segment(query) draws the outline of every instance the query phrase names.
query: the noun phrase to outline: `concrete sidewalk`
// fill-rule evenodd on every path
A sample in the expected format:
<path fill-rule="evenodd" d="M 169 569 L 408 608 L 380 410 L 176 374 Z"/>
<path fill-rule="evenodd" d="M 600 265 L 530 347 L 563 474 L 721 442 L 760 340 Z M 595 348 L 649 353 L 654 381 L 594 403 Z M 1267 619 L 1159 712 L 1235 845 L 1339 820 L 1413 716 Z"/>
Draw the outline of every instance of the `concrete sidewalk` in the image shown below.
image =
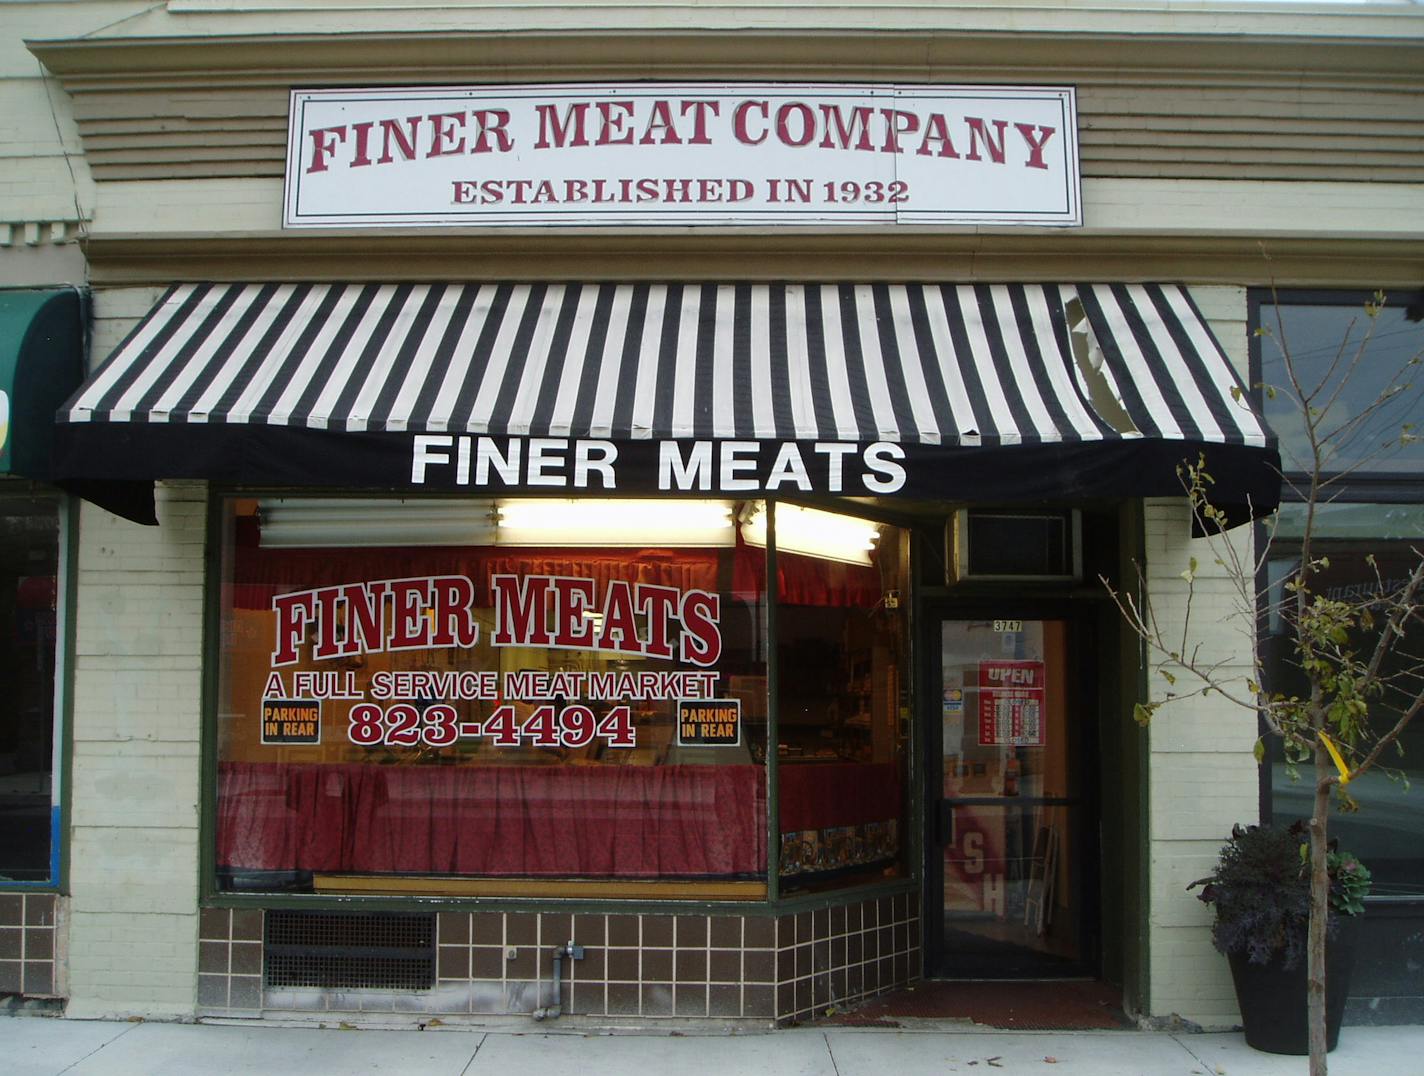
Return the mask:
<path fill-rule="evenodd" d="M 313 1076 L 378 1073 L 424 1076 L 497 1076 L 572 1073 L 576 1076 L 761 1076 L 765 1074 L 809 1076 L 941 1076 L 946 1073 L 1035 1073 L 1044 1076 L 1273 1076 L 1306 1073 L 1306 1059 L 1268 1055 L 1249 1050 L 1240 1034 L 1198 1034 L 1127 1031 L 995 1033 L 969 1024 L 930 1023 L 911 1029 L 798 1029 L 712 1034 L 690 1031 L 598 1031 L 501 1025 L 497 1028 L 441 1026 L 424 1030 L 354 1030 L 287 1025 L 127 1023 L 16 1016 L 0 1018 L 0 1071 L 15 1076 L 222 1076 L 226 1074 Z M 1333 1076 L 1407 1076 L 1424 1073 L 1424 1027 L 1346 1028 L 1328 1066 Z"/>

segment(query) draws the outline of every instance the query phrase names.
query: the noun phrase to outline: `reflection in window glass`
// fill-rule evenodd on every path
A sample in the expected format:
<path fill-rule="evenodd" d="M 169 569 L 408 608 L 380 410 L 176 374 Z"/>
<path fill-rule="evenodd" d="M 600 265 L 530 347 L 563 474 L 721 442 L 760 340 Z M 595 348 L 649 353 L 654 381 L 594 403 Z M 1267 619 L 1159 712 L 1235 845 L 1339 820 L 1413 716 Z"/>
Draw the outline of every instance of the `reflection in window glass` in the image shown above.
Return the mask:
<path fill-rule="evenodd" d="M 1329 409 L 1323 432 L 1335 431 L 1323 469 L 1334 472 L 1358 465 L 1368 472 L 1416 475 L 1424 461 L 1424 441 L 1400 444 L 1402 428 L 1424 414 L 1424 381 L 1408 363 L 1424 351 L 1424 324 L 1407 319 L 1403 306 L 1387 303 L 1371 327 L 1362 305 L 1262 305 L 1259 325 L 1265 332 L 1261 348 L 1263 383 L 1277 391 L 1267 394 L 1263 404 L 1268 423 L 1279 438 L 1283 464 L 1287 472 L 1307 472 L 1312 469 L 1303 419 L 1289 392 L 1282 348 L 1289 352 L 1304 390 L 1316 392 L 1314 406 Z M 1356 359 L 1367 332 L 1371 333 L 1361 358 Z M 1384 404 L 1371 412 L 1372 405 L 1384 398 Z"/>
<path fill-rule="evenodd" d="M 1362 805 L 1359 812 L 1333 814 L 1330 833 L 1347 849 L 1360 856 L 1373 873 L 1375 895 L 1424 895 L 1424 726 L 1417 721 L 1410 725 L 1401 739 L 1403 755 L 1384 756 L 1381 762 L 1396 771 L 1394 778 L 1377 770 L 1351 783 L 1349 793 Z M 1366 554 L 1372 554 L 1387 589 L 1400 585 L 1418 559 L 1411 549 L 1418 541 L 1352 541 L 1339 539 L 1316 542 L 1316 554 L 1328 557 L 1329 565 L 1318 578 L 1318 592 L 1327 598 L 1357 600 L 1376 589 L 1375 569 L 1365 562 Z M 1271 741 L 1270 767 L 1271 813 L 1277 825 L 1308 817 L 1312 808 L 1311 770 L 1307 764 L 1295 778 L 1284 761 L 1279 741 Z M 1261 642 L 1266 690 L 1274 693 L 1303 694 L 1307 688 L 1296 661 L 1288 627 L 1278 616 L 1264 625 Z M 1272 600 L 1280 601 L 1283 581 L 1299 569 L 1299 556 L 1292 556 L 1286 543 L 1279 541 L 1267 566 Z M 1386 676 L 1394 675 L 1424 652 L 1424 639 L 1416 626 Z M 1342 511 L 1335 526 L 1347 530 L 1351 514 L 1366 521 L 1392 506 L 1359 505 L 1356 512 Z M 1376 727 L 1393 723 L 1382 708 Z M 1400 692 L 1418 687 L 1407 681 L 1399 685 Z M 1402 696 L 1396 692 L 1392 701 L 1397 704 Z"/>
<path fill-rule="evenodd" d="M 953 804 L 953 821 L 943 859 L 944 936 L 957 952 L 993 958 L 1008 973 L 1029 951 L 1071 964 L 1082 956 L 1079 909 L 1075 905 L 1072 865 L 1078 856 L 1079 810 L 1065 800 L 1078 794 L 1079 775 L 1069 765 L 1082 732 L 1075 718 L 1069 656 L 1070 623 L 1064 620 L 944 620 L 940 628 L 942 792 Z"/>
<path fill-rule="evenodd" d="M 900 528 L 778 504 L 776 518 L 778 561 L 778 660 L 780 885 L 785 890 L 900 876 L 904 871 L 907 730 L 901 716 L 908 675 L 907 624 L 907 538 Z"/>
<path fill-rule="evenodd" d="M 1312 534 L 1318 539 L 1392 540 L 1415 539 L 1424 534 L 1424 504 L 1354 503 L 1333 502 L 1316 504 Z M 1298 540 L 1302 537 L 1306 521 L 1306 505 L 1299 503 L 1285 503 L 1280 506 L 1274 535 L 1277 540 Z"/>
<path fill-rule="evenodd" d="M 285 501 L 227 501 L 219 697 L 217 868 L 222 889 L 475 892 L 471 878 L 711 882 L 730 886 L 707 896 L 754 896 L 765 892 L 765 553 L 739 539 L 736 505 L 724 502 L 710 519 L 694 505 L 644 515 L 636 506 L 591 500 L 553 505 L 457 501 Z"/>
<path fill-rule="evenodd" d="M 1065 683 L 1067 663 L 1067 625 L 1063 620 L 979 621 L 946 621 L 942 627 L 944 794 L 948 797 L 1000 796 L 1063 797 L 1071 794 L 1067 746 L 1069 735 Z M 987 724 L 988 699 L 998 694 L 994 725 Z"/>
<path fill-rule="evenodd" d="M 0 629 L 6 642 L 0 649 L 0 767 L 0 881 L 48 881 L 52 873 L 55 661 L 57 642 L 59 503 L 55 497 L 0 496 Z"/>

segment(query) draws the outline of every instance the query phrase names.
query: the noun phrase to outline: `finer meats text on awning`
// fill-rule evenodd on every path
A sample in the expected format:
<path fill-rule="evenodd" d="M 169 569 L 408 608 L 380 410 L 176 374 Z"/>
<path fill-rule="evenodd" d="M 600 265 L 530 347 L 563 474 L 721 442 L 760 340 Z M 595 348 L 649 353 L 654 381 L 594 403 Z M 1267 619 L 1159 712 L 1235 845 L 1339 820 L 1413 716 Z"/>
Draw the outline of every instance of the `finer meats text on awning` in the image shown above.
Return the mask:
<path fill-rule="evenodd" d="M 906 486 L 905 447 L 892 442 L 856 443 L 701 439 L 615 442 L 601 439 L 542 437 L 500 437 L 466 434 L 415 434 L 412 439 L 410 483 L 413 487 L 494 489 L 756 493 L 893 494 Z"/>

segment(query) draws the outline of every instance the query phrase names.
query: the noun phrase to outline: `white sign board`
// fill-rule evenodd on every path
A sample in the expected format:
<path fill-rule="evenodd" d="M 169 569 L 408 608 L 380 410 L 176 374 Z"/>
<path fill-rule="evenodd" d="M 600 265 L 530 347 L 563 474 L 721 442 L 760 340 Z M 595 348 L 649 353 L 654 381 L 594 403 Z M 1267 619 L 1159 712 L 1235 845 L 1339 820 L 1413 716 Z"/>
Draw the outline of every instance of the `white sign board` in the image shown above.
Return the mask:
<path fill-rule="evenodd" d="M 569 227 L 671 225 L 1081 225 L 1075 96 L 1072 88 L 946 86 L 639 83 L 635 84 L 295 91 L 291 95 L 284 220 L 286 227 L 529 225 Z"/>

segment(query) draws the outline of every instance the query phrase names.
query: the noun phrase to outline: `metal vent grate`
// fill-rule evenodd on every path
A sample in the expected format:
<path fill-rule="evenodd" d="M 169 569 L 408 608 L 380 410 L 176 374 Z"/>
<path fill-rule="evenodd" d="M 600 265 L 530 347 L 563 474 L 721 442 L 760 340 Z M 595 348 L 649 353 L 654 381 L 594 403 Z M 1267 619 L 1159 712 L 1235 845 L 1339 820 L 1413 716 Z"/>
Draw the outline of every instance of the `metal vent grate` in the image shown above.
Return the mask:
<path fill-rule="evenodd" d="M 424 990 L 433 988 L 435 974 L 434 915 L 292 911 L 268 911 L 265 916 L 265 985 L 270 988 L 302 987 L 336 989 Z"/>

